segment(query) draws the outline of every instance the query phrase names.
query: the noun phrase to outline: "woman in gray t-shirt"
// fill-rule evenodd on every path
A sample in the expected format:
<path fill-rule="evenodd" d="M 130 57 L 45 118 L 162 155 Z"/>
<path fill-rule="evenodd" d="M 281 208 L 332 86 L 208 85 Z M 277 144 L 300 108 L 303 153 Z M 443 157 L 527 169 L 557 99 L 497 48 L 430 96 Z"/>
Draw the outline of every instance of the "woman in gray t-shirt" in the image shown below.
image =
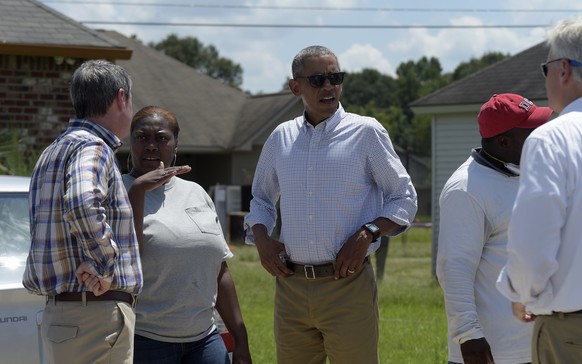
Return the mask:
<path fill-rule="evenodd" d="M 175 176 L 190 171 L 190 166 L 170 167 L 176 156 L 179 128 L 175 115 L 169 111 L 159 107 L 149 106 L 137 112 L 132 120 L 130 137 L 132 169 L 123 178 L 131 200 L 140 248 L 144 279 L 144 288 L 139 296 L 136 312 L 134 363 L 192 363 L 201 364 L 230 363 L 227 350 L 217 330 L 213 312 L 217 310 L 235 341 L 233 363 L 251 363 L 247 334 L 240 310 L 235 288 L 226 262 L 232 255 L 222 233 L 212 200 L 200 185 Z"/>

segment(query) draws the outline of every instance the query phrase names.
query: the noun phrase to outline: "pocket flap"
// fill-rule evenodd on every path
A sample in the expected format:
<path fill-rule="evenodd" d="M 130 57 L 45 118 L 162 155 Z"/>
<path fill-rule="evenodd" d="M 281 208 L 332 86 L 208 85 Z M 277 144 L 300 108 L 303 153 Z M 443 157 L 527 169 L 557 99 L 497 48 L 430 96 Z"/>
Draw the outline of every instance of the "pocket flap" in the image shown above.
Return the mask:
<path fill-rule="evenodd" d="M 78 331 L 78 327 L 74 326 L 53 325 L 48 328 L 47 337 L 50 341 L 57 343 L 61 343 L 76 337 Z"/>

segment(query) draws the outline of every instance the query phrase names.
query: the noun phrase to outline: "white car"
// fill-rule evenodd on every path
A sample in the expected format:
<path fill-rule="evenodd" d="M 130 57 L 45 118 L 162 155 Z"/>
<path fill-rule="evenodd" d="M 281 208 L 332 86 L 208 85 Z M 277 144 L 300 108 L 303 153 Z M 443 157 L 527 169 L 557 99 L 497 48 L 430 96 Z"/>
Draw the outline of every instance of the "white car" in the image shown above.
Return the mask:
<path fill-rule="evenodd" d="M 43 355 L 40 327 L 46 299 L 42 296 L 31 294 L 21 284 L 30 245 L 29 212 L 28 198 L 30 177 L 0 176 L 0 364 L 32 364 L 47 363 Z M 217 324 L 229 351 L 233 349 L 234 341 L 217 314 Z"/>
<path fill-rule="evenodd" d="M 42 342 L 40 338 L 40 325 L 45 304 L 45 297 L 28 293 L 22 285 L 22 279 L 30 243 L 28 196 L 30 177 L 0 176 L 0 363 L 37 364 L 46 362 L 42 354 Z"/>

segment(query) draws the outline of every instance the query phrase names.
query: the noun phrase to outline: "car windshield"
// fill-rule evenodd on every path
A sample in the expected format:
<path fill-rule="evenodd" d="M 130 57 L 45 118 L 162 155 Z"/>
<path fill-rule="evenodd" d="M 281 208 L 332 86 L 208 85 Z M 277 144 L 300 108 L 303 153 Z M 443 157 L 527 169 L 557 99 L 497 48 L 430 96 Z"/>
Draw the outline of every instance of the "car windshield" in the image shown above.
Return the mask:
<path fill-rule="evenodd" d="M 22 276 L 30 244 L 29 216 L 28 209 L 28 193 L 6 193 L 0 193 L 0 286 L 11 286 L 22 283 Z"/>

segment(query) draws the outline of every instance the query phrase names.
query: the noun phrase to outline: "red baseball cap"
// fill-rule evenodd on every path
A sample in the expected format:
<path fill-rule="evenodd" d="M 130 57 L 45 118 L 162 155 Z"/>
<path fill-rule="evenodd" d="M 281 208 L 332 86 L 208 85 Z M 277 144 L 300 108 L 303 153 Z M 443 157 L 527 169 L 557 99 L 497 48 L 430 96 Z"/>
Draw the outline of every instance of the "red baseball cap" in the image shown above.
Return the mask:
<path fill-rule="evenodd" d="M 537 107 L 534 103 L 520 95 L 507 93 L 505 94 L 494 94 L 481 108 L 477 118 L 479 126 L 480 133 L 483 138 L 489 138 L 500 134 L 514 128 L 536 128 L 548 121 L 553 111 L 547 107 Z"/>

